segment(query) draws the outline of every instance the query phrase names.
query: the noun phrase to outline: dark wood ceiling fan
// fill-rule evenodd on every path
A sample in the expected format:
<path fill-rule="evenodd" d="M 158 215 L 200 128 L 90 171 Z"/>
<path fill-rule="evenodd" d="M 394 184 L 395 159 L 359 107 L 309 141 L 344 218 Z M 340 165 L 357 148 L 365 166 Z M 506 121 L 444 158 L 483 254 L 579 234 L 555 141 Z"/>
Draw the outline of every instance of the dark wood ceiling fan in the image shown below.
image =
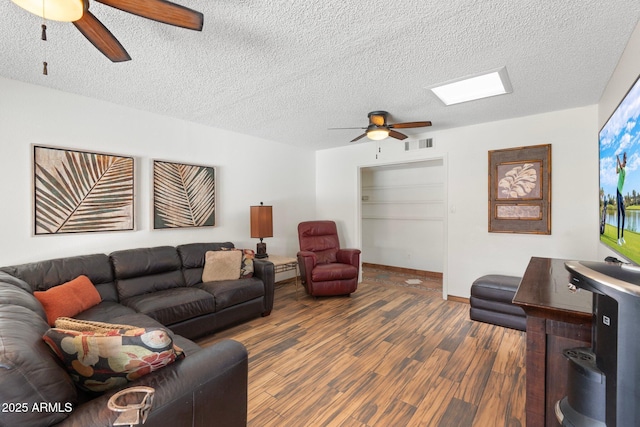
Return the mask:
<path fill-rule="evenodd" d="M 113 62 L 127 61 L 132 59 L 116 37 L 89 11 L 89 0 L 12 0 L 20 7 L 47 20 L 67 22 L 72 22 L 81 33 L 102 53 Z M 203 26 L 203 14 L 193 10 L 166 0 L 95 0 L 99 2 L 126 12 L 163 23 L 194 30 L 201 31 Z M 46 25 L 42 23 L 42 39 L 46 41 Z M 44 70 L 46 75 L 46 61 Z"/>
<path fill-rule="evenodd" d="M 95 0 L 101 3 L 129 13 L 160 22 L 184 28 L 201 31 L 203 26 L 203 14 L 180 5 L 164 0 Z M 124 48 L 111 32 L 89 11 L 89 0 L 83 0 L 85 7 L 82 17 L 73 23 L 80 32 L 101 52 L 113 62 L 120 62 L 132 59 Z"/>
<path fill-rule="evenodd" d="M 395 129 L 417 128 L 422 127 L 427 127 L 433 124 L 429 121 L 425 121 L 398 123 L 391 124 L 387 123 L 387 120 L 389 113 L 385 111 L 375 111 L 368 113 L 369 123 L 368 127 L 335 128 L 330 128 L 330 130 L 341 129 L 363 129 L 367 131 L 349 142 L 354 142 L 366 136 L 374 140 L 380 140 L 388 137 L 392 137 L 399 140 L 403 140 L 407 138 L 407 136 L 394 130 Z"/>

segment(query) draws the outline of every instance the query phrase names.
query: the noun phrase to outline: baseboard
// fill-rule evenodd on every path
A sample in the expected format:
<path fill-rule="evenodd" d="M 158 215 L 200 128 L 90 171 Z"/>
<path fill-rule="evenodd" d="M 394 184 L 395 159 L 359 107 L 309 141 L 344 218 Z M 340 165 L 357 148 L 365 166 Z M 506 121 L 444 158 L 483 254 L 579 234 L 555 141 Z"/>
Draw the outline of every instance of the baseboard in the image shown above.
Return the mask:
<path fill-rule="evenodd" d="M 448 295 L 447 298 L 448 302 L 449 301 L 464 303 L 469 304 L 470 302 L 469 298 L 460 297 L 456 296 Z"/>
<path fill-rule="evenodd" d="M 428 277 L 441 280 L 443 277 L 443 273 L 439 272 L 434 272 L 422 270 L 391 266 L 369 263 L 362 263 L 363 268 L 374 268 L 384 270 L 392 271 L 401 273 L 412 274 Z"/>

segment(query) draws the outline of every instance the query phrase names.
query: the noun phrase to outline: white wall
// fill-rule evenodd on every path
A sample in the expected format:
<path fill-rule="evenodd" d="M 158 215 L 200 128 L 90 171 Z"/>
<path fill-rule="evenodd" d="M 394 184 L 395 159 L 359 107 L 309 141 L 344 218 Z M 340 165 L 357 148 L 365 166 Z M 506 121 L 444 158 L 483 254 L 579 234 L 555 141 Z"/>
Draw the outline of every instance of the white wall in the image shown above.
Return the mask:
<path fill-rule="evenodd" d="M 597 133 L 598 127 L 597 106 L 586 107 L 423 134 L 434 139 L 434 149 L 404 152 L 403 145 L 395 140 L 381 141 L 381 152 L 376 160 L 376 142 L 368 142 L 318 152 L 316 165 L 317 205 L 318 216 L 336 219 L 344 232 L 341 237 L 349 245 L 358 247 L 362 241 L 358 225 L 358 167 L 443 156 L 447 172 L 446 199 L 444 284 L 448 295 L 468 297 L 472 281 L 482 275 L 492 273 L 522 275 L 531 256 L 583 259 L 597 259 L 597 210 L 598 184 Z M 498 149 L 552 143 L 552 235 L 505 234 L 488 232 L 488 151 Z"/>
<path fill-rule="evenodd" d="M 274 207 L 274 237 L 265 239 L 270 253 L 294 256 L 298 249 L 296 226 L 298 222 L 315 217 L 315 156 L 313 152 L 294 148 L 286 145 L 127 108 L 108 103 L 6 79 L 0 77 L 0 179 L 2 243 L 0 247 L 0 266 L 79 254 L 106 253 L 119 249 L 209 241 L 232 241 L 239 247 L 255 248 L 258 239 L 251 239 L 249 229 L 249 206 L 263 202 Z M 47 236 L 32 236 L 32 172 L 31 157 L 33 144 L 135 156 L 135 202 L 137 231 Z M 217 167 L 216 190 L 217 194 L 216 227 L 153 231 L 151 217 L 151 159 L 159 159 Z"/>
<path fill-rule="evenodd" d="M 611 78 L 604 92 L 598 105 L 598 130 L 603 127 L 617 106 L 639 76 L 640 72 L 640 55 L 637 54 L 640 50 L 640 22 L 631 37 Z M 598 251 L 600 260 L 610 255 L 620 258 L 623 258 L 606 247 L 604 244 L 599 244 Z"/>

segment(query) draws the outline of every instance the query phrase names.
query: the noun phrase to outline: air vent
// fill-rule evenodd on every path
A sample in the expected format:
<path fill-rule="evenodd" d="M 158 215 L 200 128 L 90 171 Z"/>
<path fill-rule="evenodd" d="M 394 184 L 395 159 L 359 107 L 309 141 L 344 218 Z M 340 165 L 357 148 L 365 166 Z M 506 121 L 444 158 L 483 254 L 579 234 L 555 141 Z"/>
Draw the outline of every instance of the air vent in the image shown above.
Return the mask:
<path fill-rule="evenodd" d="M 433 146 L 433 139 L 431 138 L 426 138 L 428 139 L 424 139 L 405 141 L 405 151 L 409 151 L 419 149 L 432 148 Z"/>

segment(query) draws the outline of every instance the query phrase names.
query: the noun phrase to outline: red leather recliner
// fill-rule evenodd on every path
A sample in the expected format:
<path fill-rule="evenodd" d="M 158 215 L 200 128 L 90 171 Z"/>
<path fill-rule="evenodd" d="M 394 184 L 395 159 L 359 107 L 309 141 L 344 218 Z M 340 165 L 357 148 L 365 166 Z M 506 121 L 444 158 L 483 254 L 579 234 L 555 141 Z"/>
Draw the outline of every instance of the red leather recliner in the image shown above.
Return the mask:
<path fill-rule="evenodd" d="M 361 250 L 357 249 L 340 249 L 336 225 L 334 221 L 309 221 L 298 224 L 298 233 L 300 248 L 297 256 L 303 285 L 308 293 L 313 296 L 348 295 L 356 291 L 358 282 Z"/>

